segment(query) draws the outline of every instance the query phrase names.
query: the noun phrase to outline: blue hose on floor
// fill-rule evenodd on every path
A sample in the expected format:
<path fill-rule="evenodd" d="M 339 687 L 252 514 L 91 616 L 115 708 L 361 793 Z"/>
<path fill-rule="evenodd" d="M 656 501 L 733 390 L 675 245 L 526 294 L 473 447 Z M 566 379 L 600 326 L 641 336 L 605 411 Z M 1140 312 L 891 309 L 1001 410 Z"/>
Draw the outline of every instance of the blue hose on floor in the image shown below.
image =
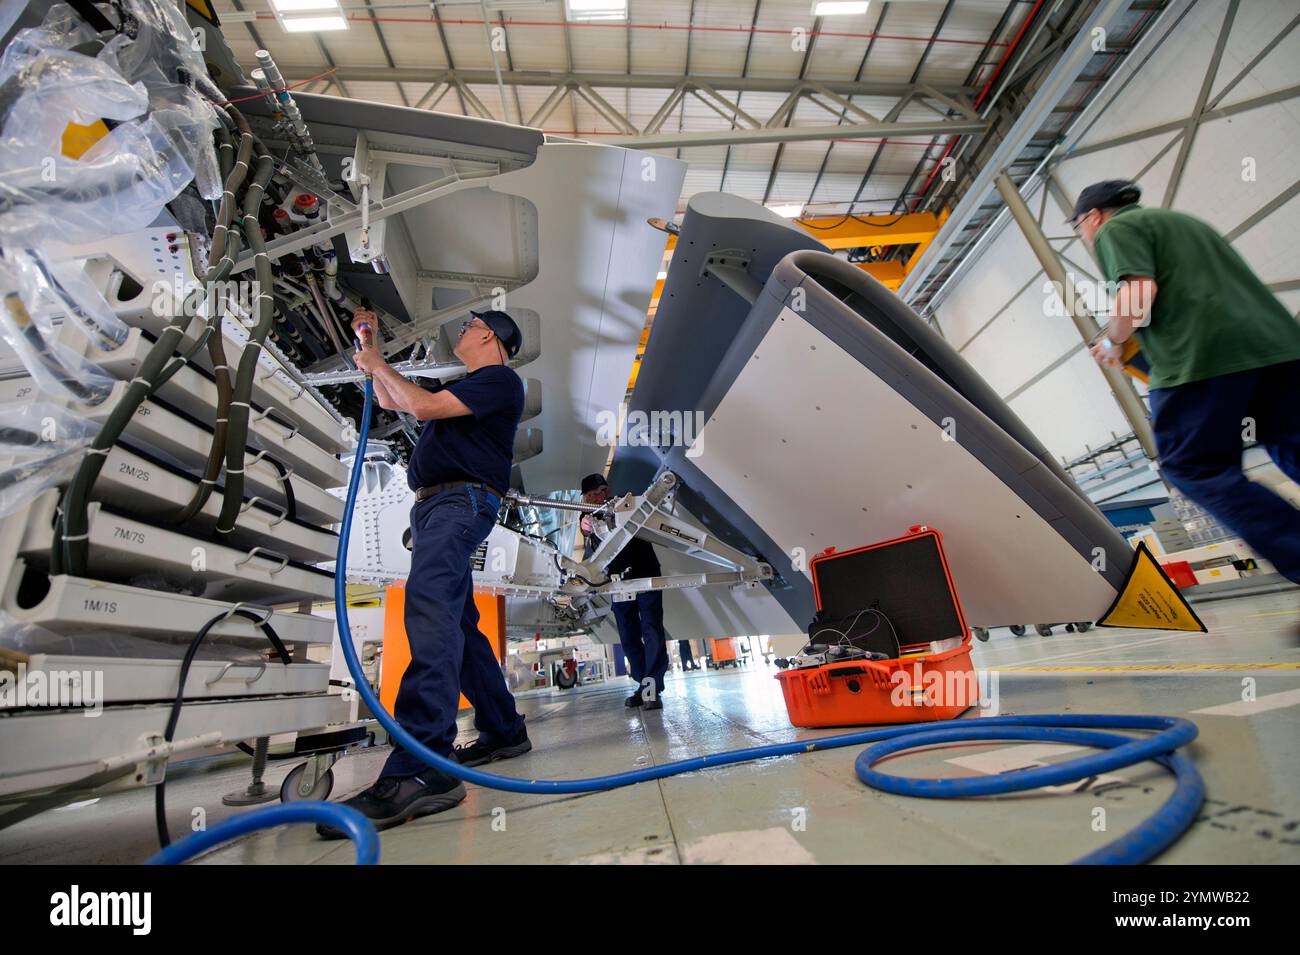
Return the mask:
<path fill-rule="evenodd" d="M 355 844 L 357 865 L 375 865 L 379 858 L 379 844 L 377 832 L 371 821 L 359 811 L 341 804 L 318 801 L 300 801 L 280 804 L 241 814 L 225 820 L 210 829 L 196 833 L 163 849 L 146 861 L 147 865 L 169 865 L 182 863 L 210 849 L 255 831 L 293 823 L 309 823 L 324 824 L 344 832 Z"/>
<path fill-rule="evenodd" d="M 1074 861 L 1079 864 L 1136 864 L 1149 861 L 1173 843 L 1194 821 L 1204 798 L 1204 784 L 1191 760 L 1175 751 L 1195 739 L 1198 727 L 1188 720 L 1155 716 L 1077 715 L 1010 716 L 895 726 L 729 751 L 606 776 L 566 780 L 528 780 L 497 775 L 464 766 L 429 749 L 397 723 L 366 680 L 351 637 L 346 598 L 346 558 L 352 518 L 362 470 L 373 403 L 373 387 L 367 379 L 360 430 L 340 528 L 335 578 L 336 615 L 341 648 L 361 699 L 394 741 L 430 766 L 450 776 L 491 789 L 520 793 L 568 794 L 598 792 L 708 768 L 869 743 L 876 744 L 861 752 L 854 767 L 860 779 L 869 786 L 899 795 L 934 798 L 1004 794 L 1077 781 L 1152 759 L 1174 772 L 1177 781 L 1174 793 L 1150 818 L 1120 838 Z M 914 779 L 883 774 L 871 768 L 881 759 L 899 751 L 953 741 L 1035 741 L 1087 746 L 1106 750 L 1053 765 L 993 776 L 952 779 Z M 179 842 L 155 859 L 179 863 L 218 843 L 212 837 L 222 826 Z M 290 819 L 271 819 L 274 810 L 313 804 L 297 803 L 256 811 L 237 818 L 251 821 L 238 834 Z M 1099 730 L 1154 731 L 1153 735 L 1138 738 Z M 206 836 L 200 847 L 190 850 L 190 842 Z"/>

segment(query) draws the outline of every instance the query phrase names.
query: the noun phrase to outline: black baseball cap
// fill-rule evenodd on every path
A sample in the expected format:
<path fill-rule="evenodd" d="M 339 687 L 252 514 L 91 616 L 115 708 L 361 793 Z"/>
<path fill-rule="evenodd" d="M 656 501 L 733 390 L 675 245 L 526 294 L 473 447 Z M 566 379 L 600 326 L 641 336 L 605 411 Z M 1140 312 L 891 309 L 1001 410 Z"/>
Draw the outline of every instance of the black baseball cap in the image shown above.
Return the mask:
<path fill-rule="evenodd" d="M 582 479 L 580 490 L 584 494 L 588 493 L 601 487 L 608 487 L 608 483 L 605 477 L 597 472 L 589 475 Z"/>
<path fill-rule="evenodd" d="M 508 356 L 512 358 L 517 355 L 522 345 L 522 334 L 517 324 L 507 313 L 499 310 L 491 310 L 480 312 L 470 310 L 471 317 L 483 321 L 494 333 L 506 349 Z"/>
<path fill-rule="evenodd" d="M 1126 180 L 1107 180 L 1087 186 L 1080 193 L 1072 216 L 1065 221 L 1072 224 L 1083 215 L 1094 209 L 1107 209 L 1118 208 L 1138 202 L 1141 196 L 1141 189 L 1136 183 Z"/>

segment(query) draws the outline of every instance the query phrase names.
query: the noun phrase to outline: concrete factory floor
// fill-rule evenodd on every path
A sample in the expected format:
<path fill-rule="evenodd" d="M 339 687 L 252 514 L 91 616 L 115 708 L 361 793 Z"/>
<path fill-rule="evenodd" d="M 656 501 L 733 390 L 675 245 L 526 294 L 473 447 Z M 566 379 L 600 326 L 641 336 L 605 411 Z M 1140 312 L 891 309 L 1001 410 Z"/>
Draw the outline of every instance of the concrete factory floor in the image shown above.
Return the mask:
<path fill-rule="evenodd" d="M 959 801 L 909 799 L 868 790 L 854 776 L 855 747 L 715 769 L 599 794 L 563 797 L 514 795 L 473 787 L 459 808 L 381 834 L 384 863 L 839 863 L 1064 862 L 1117 836 L 1152 812 L 1172 791 L 1172 776 L 1152 763 L 1078 786 L 1007 797 Z M 1199 604 L 1210 635 L 1109 630 L 1017 638 L 1002 629 L 975 650 L 976 667 L 996 672 L 1000 713 L 1141 713 L 1189 716 L 1201 727 L 1191 753 L 1206 780 L 1208 796 L 1200 821 L 1160 862 L 1300 863 L 1300 651 L 1290 633 L 1300 622 L 1300 597 L 1291 592 Z M 739 670 L 671 675 L 663 712 L 628 711 L 622 705 L 630 680 L 521 700 L 536 749 L 525 757 L 496 765 L 496 771 L 520 777 L 563 778 L 612 773 L 712 752 L 837 732 L 797 730 L 789 725 L 774 669 L 760 660 Z M 51 812 L 0 833 L 0 862 L 135 862 L 154 851 L 152 793 L 142 789 Z M 1062 758 L 1061 747 L 978 743 L 895 757 L 890 770 L 913 775 L 971 775 Z M 350 842 L 321 842 L 307 826 L 256 834 L 206 857 L 214 863 L 349 864 L 354 856 Z M 220 805 L 220 796 L 246 782 L 246 763 L 173 774 L 167 794 L 174 831 L 184 835 L 195 806 L 206 808 L 208 825 L 235 812 Z M 336 766 L 335 799 L 368 785 L 389 750 L 385 747 L 343 758 Z M 267 780 L 277 784 L 293 763 L 273 763 Z M 1245 682 L 1254 680 L 1255 702 L 1242 702 Z M 1094 821 L 1104 817 L 1106 832 L 1094 832 Z"/>

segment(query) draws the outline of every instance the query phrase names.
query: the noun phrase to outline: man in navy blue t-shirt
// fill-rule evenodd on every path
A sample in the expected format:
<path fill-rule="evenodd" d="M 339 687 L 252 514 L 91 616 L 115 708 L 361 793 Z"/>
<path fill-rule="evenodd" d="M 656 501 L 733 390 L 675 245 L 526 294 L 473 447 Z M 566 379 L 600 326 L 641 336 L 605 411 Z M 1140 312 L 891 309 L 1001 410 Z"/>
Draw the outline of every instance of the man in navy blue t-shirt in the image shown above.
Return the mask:
<path fill-rule="evenodd" d="M 421 388 L 391 369 L 366 333 L 377 326 L 373 313 L 360 309 L 352 322 L 362 346 L 355 356 L 357 367 L 372 375 L 376 398 L 382 408 L 403 411 L 426 423 L 411 458 L 407 476 L 417 499 L 411 513 L 412 565 L 406 587 L 404 621 L 412 658 L 401 680 L 394 715 L 403 727 L 432 750 L 471 766 L 520 755 L 532 747 L 489 640 L 480 632 L 472 588 L 471 557 L 493 527 L 503 494 L 509 485 L 515 435 L 524 405 L 523 383 L 507 362 L 518 353 L 523 337 L 514 321 L 502 311 L 475 312 L 462 324 L 454 353 L 466 367 L 467 375 L 445 387 Z M 346 801 L 382 829 L 457 805 L 467 795 L 462 782 L 431 768 L 398 745 L 373 786 Z M 459 698 L 462 691 L 474 707 L 479 738 L 472 744 L 454 748 Z M 321 836 L 342 837 L 340 831 L 318 826 Z"/>

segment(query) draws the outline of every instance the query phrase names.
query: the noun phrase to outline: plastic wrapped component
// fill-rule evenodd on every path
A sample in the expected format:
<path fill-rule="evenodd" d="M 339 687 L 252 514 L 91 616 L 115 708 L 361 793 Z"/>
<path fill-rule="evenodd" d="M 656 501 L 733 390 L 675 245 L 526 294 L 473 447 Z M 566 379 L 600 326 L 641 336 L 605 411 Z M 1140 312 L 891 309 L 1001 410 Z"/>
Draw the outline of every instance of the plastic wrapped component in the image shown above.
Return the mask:
<path fill-rule="evenodd" d="M 92 343 L 103 349 L 114 349 L 125 343 L 129 330 L 128 326 L 118 318 L 105 298 L 87 275 L 80 261 L 43 255 L 41 251 L 11 253 L 10 259 L 28 278 L 21 284 L 39 294 L 51 308 L 58 310 L 81 329 Z"/>
<path fill-rule="evenodd" d="M 205 95 L 220 100 L 181 13 L 168 0 L 125 0 L 107 15 L 124 18 L 120 33 L 96 33 L 65 4 L 53 4 L 39 27 L 18 31 L 0 58 L 0 295 L 0 331 L 42 389 L 56 396 L 94 402 L 106 396 L 113 382 L 90 362 L 55 341 L 55 315 L 62 314 L 82 327 L 96 345 L 112 347 L 125 339 L 126 329 L 78 265 L 50 253 L 51 243 L 79 244 L 148 227 L 192 180 L 204 198 L 215 199 L 222 191 L 212 138 L 223 119 Z M 64 150 L 70 123 L 88 128 L 77 148 Z"/>
<path fill-rule="evenodd" d="M 128 0 L 122 5 L 132 19 L 132 29 L 101 43 L 64 4 L 54 4 L 40 27 L 17 32 L 0 61 L 0 245 L 30 247 L 51 239 L 74 243 L 146 227 L 192 179 L 205 198 L 218 198 L 221 190 L 211 133 L 222 122 L 215 108 L 188 82 L 217 97 L 179 11 L 160 0 Z M 88 126 L 103 119 L 116 124 L 76 159 L 64 154 L 61 139 L 70 122 Z"/>
<path fill-rule="evenodd" d="M 4 463 L 0 475 L 0 517 L 4 517 L 26 506 L 40 493 L 69 480 L 98 429 L 98 425 L 65 408 L 45 402 L 33 402 L 25 405 L 7 408 L 0 429 L 0 462 Z"/>
<path fill-rule="evenodd" d="M 90 26 L 65 3 L 52 5 L 40 27 L 19 31 L 9 45 L 0 72 L 0 79 L 21 71 L 27 74 L 40 58 L 67 54 L 96 60 L 119 80 L 144 87 L 149 115 L 173 110 L 188 114 L 187 118 L 173 117 L 162 122 L 163 128 L 172 131 L 182 124 L 213 129 L 220 121 L 211 103 L 223 103 L 223 94 L 209 78 L 202 54 L 184 16 L 172 0 L 124 0 L 115 5 L 114 21 L 124 12 L 129 21 L 123 30 L 103 43 Z M 95 119 L 125 120 L 144 114 L 146 106 L 123 115 L 106 110 L 102 98 L 116 96 L 95 82 L 88 86 L 84 62 L 64 83 L 55 84 L 67 93 L 51 105 L 74 106 Z M 221 191 L 210 141 L 189 131 L 182 137 L 190 141 L 192 151 L 185 159 L 196 171 L 198 187 L 205 198 L 217 199 Z M 55 131 L 60 137 L 64 128 L 57 125 L 65 112 L 55 108 L 41 121 L 57 127 Z"/>
<path fill-rule="evenodd" d="M 153 0 L 131 0 L 127 5 L 136 19 L 137 27 L 134 38 L 119 34 L 106 44 L 98 59 L 115 64 L 120 75 L 129 82 L 145 85 L 149 96 L 149 114 L 168 134 L 194 173 L 196 188 L 205 199 L 216 200 L 221 196 L 221 179 L 211 134 L 222 121 L 212 103 L 224 100 L 216 86 L 209 81 L 200 51 L 194 50 L 194 40 L 183 17 L 174 5 Z"/>
<path fill-rule="evenodd" d="M 44 277 L 31 256 L 21 253 L 11 253 L 0 261 L 0 337 L 19 357 L 40 390 L 50 396 L 94 404 L 106 399 L 116 381 L 98 366 L 60 342 L 45 293 L 47 286 Z"/>
<path fill-rule="evenodd" d="M 111 62 L 69 50 L 41 49 L 23 41 L 24 34 L 36 31 L 21 31 L 0 60 L 0 80 L 6 87 L 4 134 L 6 141 L 49 155 L 61 153 L 63 135 L 69 122 L 87 126 L 99 120 L 126 121 L 142 116 L 149 106 L 149 95 L 143 84 L 127 82 Z"/>
<path fill-rule="evenodd" d="M 29 248 L 51 240 L 82 244 L 115 233 L 144 230 L 192 178 L 192 170 L 165 131 L 153 118 L 116 126 L 77 160 L 44 151 L 34 143 L 21 143 L 6 134 L 0 143 L 0 246 Z"/>
<path fill-rule="evenodd" d="M 29 657 L 41 654 L 63 656 L 143 659 L 182 659 L 188 649 L 184 644 L 146 639 L 138 636 L 106 630 L 62 634 L 36 624 L 17 621 L 5 614 L 0 614 L 0 648 L 15 654 Z M 196 654 L 195 659 L 255 663 L 262 659 L 262 654 L 254 649 L 223 644 L 208 639 L 202 644 Z"/>
<path fill-rule="evenodd" d="M 215 102 L 222 102 L 224 97 L 208 75 L 202 52 L 189 25 L 174 0 L 123 0 L 121 5 L 134 20 L 134 37 L 131 44 L 119 58 L 124 75 L 133 80 L 142 77 L 151 70 L 156 70 L 170 82 L 192 83 L 202 95 Z"/>
<path fill-rule="evenodd" d="M 196 189 L 203 198 L 214 201 L 220 198 L 222 191 L 222 182 L 212 141 L 212 132 L 220 123 L 216 110 L 204 99 L 187 87 L 175 86 L 177 101 L 166 108 L 156 108 L 152 114 L 153 120 L 169 134 L 175 143 L 184 143 L 182 150 L 193 169 Z"/>

